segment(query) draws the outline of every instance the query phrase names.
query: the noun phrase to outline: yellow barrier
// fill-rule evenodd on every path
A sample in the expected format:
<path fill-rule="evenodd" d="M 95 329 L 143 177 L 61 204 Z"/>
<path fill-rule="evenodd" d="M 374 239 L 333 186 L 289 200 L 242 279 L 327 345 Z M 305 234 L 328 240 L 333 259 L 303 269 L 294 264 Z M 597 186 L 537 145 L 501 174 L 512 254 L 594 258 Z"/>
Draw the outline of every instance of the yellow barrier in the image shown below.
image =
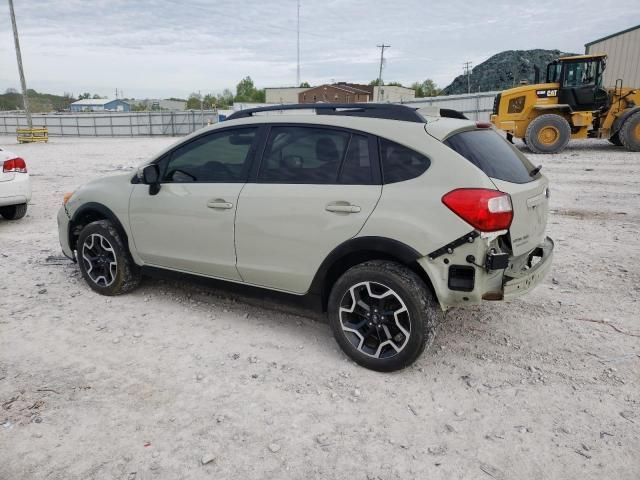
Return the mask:
<path fill-rule="evenodd" d="M 36 127 L 31 129 L 27 128 L 19 128 L 16 130 L 17 134 L 17 141 L 20 143 L 47 142 L 48 142 L 48 127 Z"/>

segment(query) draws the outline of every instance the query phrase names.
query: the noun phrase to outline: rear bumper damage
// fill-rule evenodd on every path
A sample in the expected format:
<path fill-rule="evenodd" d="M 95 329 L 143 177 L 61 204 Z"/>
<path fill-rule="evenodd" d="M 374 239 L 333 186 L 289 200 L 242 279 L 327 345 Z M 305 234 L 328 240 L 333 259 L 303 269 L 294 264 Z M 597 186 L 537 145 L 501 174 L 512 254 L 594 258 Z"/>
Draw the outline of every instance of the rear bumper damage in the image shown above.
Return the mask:
<path fill-rule="evenodd" d="M 538 285 L 544 278 L 551 268 L 554 248 L 554 243 L 551 238 L 546 237 L 542 244 L 529 253 L 521 270 L 516 273 L 509 271 L 509 274 L 504 276 L 503 293 L 504 300 L 508 300 L 524 294 L 530 291 Z"/>
<path fill-rule="evenodd" d="M 478 304 L 487 301 L 509 300 L 529 292 L 543 280 L 551 267 L 554 247 L 553 241 L 548 237 L 528 253 L 515 257 L 501 251 L 495 238 L 488 238 L 475 233 L 471 233 L 439 250 L 417 260 L 418 264 L 426 271 L 442 309 Z"/>

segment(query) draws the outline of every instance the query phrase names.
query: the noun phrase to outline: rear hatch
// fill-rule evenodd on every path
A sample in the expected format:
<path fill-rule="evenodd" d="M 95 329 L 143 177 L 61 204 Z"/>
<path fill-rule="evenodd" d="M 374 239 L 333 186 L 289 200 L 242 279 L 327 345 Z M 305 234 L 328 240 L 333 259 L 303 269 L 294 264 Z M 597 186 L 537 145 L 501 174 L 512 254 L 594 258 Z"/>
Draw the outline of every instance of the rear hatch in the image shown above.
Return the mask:
<path fill-rule="evenodd" d="M 17 156 L 5 150 L 0 149 L 0 182 L 13 180 L 15 173 L 11 172 L 4 172 L 3 165 L 5 160 L 8 160 L 16 157 Z"/>
<path fill-rule="evenodd" d="M 527 253 L 537 247 L 544 239 L 548 213 L 548 180 L 540 174 L 524 155 L 493 130 L 487 127 L 457 132 L 445 139 L 444 143 L 483 171 L 492 181 L 497 189 L 510 195 L 513 208 L 513 219 L 509 232 L 513 255 L 517 256 Z"/>

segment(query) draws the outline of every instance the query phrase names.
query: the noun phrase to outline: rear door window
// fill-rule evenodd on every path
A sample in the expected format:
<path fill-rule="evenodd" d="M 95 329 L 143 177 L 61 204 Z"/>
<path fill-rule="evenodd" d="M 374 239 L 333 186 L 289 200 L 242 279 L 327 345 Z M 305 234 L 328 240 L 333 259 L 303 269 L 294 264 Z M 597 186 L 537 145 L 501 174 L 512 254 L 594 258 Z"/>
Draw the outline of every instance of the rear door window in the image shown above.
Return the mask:
<path fill-rule="evenodd" d="M 314 127 L 276 126 L 271 128 L 271 132 L 264 153 L 258 177 L 260 181 L 272 183 L 318 184 L 336 184 L 340 168 L 348 146 L 350 134 L 343 131 Z"/>
<path fill-rule="evenodd" d="M 535 180 L 539 174 L 531 178 L 530 173 L 534 167 L 523 155 L 518 153 L 508 142 L 491 129 L 466 131 L 456 134 L 445 140 L 445 144 L 464 157 L 484 172 L 488 177 L 513 183 L 523 184 Z"/>
<path fill-rule="evenodd" d="M 345 159 L 340 172 L 339 179 L 339 184 L 366 185 L 374 184 L 374 181 L 371 158 L 369 152 L 369 141 L 367 137 L 362 135 L 353 134 L 350 140 Z"/>

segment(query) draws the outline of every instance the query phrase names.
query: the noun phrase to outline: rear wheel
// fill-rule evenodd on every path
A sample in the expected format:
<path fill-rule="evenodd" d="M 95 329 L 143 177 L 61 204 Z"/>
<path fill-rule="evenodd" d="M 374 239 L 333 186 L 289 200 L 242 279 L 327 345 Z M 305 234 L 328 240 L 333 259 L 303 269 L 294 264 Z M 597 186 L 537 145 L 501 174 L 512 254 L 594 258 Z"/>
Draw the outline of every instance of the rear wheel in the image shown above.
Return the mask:
<path fill-rule="evenodd" d="M 640 110 L 626 119 L 619 130 L 618 134 L 621 144 L 630 151 L 640 151 Z"/>
<path fill-rule="evenodd" d="M 557 153 L 563 150 L 568 143 L 571 137 L 571 128 L 566 119 L 556 114 L 544 114 L 531 121 L 526 131 L 525 138 L 528 148 L 535 153 L 547 154 L 548 153 Z"/>
<path fill-rule="evenodd" d="M 421 354 L 434 337 L 436 324 L 441 314 L 437 303 L 420 277 L 402 265 L 386 261 L 371 261 L 352 267 L 335 284 L 330 295 L 328 308 L 329 322 L 337 342 L 346 354 L 357 363 L 372 370 L 387 372 L 398 370 L 411 365 Z"/>
<path fill-rule="evenodd" d="M 116 228 L 110 221 L 100 220 L 89 224 L 82 229 L 77 242 L 78 262 L 82 276 L 92 289 L 101 294 L 110 296 L 125 293 L 137 287 L 141 279 L 140 269 L 133 261 L 129 252 Z"/>
<path fill-rule="evenodd" d="M 27 209 L 27 204 L 25 203 L 23 204 L 0 207 L 0 215 L 8 220 L 17 220 L 22 218 L 26 215 Z"/>

